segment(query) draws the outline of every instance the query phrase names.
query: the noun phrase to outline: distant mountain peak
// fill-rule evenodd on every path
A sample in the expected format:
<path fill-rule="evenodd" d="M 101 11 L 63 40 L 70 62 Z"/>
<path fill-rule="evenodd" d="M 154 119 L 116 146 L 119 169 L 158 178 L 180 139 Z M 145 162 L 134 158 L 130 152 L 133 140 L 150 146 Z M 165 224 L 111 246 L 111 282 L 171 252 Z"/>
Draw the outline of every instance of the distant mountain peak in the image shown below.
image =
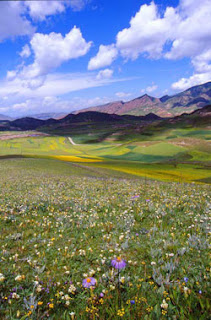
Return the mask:
<path fill-rule="evenodd" d="M 152 101 L 155 99 L 157 99 L 147 94 L 145 94 L 133 100 L 140 99 L 140 100 L 143 99 L 150 99 Z"/>

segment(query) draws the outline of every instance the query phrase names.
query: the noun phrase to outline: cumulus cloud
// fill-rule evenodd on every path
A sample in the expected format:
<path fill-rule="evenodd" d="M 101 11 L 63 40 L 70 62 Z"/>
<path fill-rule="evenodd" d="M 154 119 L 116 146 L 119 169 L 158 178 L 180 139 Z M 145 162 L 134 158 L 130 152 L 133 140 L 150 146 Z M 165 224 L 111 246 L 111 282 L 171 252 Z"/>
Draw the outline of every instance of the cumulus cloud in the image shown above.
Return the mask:
<path fill-rule="evenodd" d="M 179 23 L 180 19 L 176 12 L 174 8 L 170 7 L 166 9 L 163 18 L 159 13 L 158 9 L 154 2 L 149 5 L 142 5 L 136 15 L 131 19 L 130 23 L 130 27 L 124 29 L 117 34 L 117 40 L 116 44 L 121 53 L 124 58 L 135 60 L 133 59 L 137 59 L 140 54 L 147 54 L 148 57 L 153 58 L 160 58 L 163 50 L 163 47 L 167 40 L 172 37 L 172 27 Z"/>
<path fill-rule="evenodd" d="M 31 48 L 34 54 L 35 58 L 33 63 L 27 66 L 25 66 L 18 72 L 16 72 L 19 77 L 23 79 L 34 79 L 39 78 L 37 82 L 42 84 L 43 81 L 43 77 L 53 70 L 61 65 L 62 63 L 71 59 L 75 59 L 85 55 L 89 50 L 91 46 L 92 42 L 87 42 L 83 37 L 81 32 L 79 28 L 74 27 L 70 32 L 63 37 L 60 33 L 53 33 L 47 34 L 35 33 L 30 42 Z M 40 76 L 42 79 L 41 83 L 40 81 Z"/>
<path fill-rule="evenodd" d="M 99 50 L 96 56 L 90 59 L 88 66 L 88 70 L 93 70 L 98 69 L 111 65 L 112 63 L 116 58 L 118 54 L 118 51 L 114 44 L 112 44 L 107 46 L 101 45 L 99 48 Z"/>
<path fill-rule="evenodd" d="M 211 2 L 208 0 L 204 0 L 196 2 L 192 0 L 183 0 L 179 8 L 181 17 L 180 23 L 176 25 L 175 32 L 172 46 L 169 52 L 167 52 L 166 57 L 170 59 L 176 59 L 186 57 L 194 57 L 200 54 L 205 50 L 210 49 L 211 41 Z"/>
<path fill-rule="evenodd" d="M 176 82 L 172 84 L 172 89 L 179 91 L 187 89 L 193 86 L 198 85 L 203 83 L 208 82 L 211 80 L 211 72 L 207 73 L 198 73 L 194 74 L 188 78 L 182 78 Z"/>
<path fill-rule="evenodd" d="M 98 73 L 96 78 L 99 80 L 100 79 L 107 79 L 111 78 L 113 74 L 113 70 L 109 69 L 105 69 L 103 70 L 102 70 Z"/>
<path fill-rule="evenodd" d="M 38 20 L 45 20 L 46 17 L 51 15 L 60 13 L 65 11 L 65 1 L 49 1 L 45 0 L 47 1 L 25 1 L 24 3 L 27 8 L 28 8 L 29 14 L 33 19 Z"/>
<path fill-rule="evenodd" d="M 188 78 L 182 78 L 174 83 L 172 85 L 172 89 L 179 91 L 187 89 L 192 86 L 207 82 L 211 80 L 211 49 L 208 49 L 203 52 L 195 57 L 192 58 L 192 64 L 194 68 L 195 71 L 193 75 L 192 75 Z"/>
<path fill-rule="evenodd" d="M 157 59 L 162 57 L 173 60 L 180 59 L 187 57 L 191 59 L 192 64 L 194 68 L 194 73 L 189 79 L 183 78 L 171 86 L 175 89 L 184 89 L 193 84 L 198 84 L 211 78 L 210 64 L 211 60 L 210 50 L 211 42 L 211 4 L 210 0 L 203 0 L 199 1 L 191 0 L 181 0 L 177 8 L 167 7 L 163 15 L 160 13 L 157 5 L 153 2 L 148 5 L 144 4 L 136 14 L 130 21 L 130 27 L 124 29 L 117 34 L 117 38 L 116 45 L 123 57 L 127 59 L 135 60 L 141 55 L 150 58 Z"/>

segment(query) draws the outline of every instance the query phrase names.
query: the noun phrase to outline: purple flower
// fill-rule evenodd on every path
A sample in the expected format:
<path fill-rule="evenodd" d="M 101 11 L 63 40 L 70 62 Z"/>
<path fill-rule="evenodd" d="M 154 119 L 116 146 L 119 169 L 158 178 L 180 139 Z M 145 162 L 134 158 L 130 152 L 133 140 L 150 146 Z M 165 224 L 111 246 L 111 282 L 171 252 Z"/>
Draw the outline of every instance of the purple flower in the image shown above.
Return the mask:
<path fill-rule="evenodd" d="M 101 291 L 100 296 L 102 299 L 104 296 L 104 295 Z"/>
<path fill-rule="evenodd" d="M 203 291 L 199 290 L 199 294 L 202 294 L 202 292 Z"/>
<path fill-rule="evenodd" d="M 89 278 L 84 279 L 82 283 L 83 287 L 85 288 L 89 288 L 95 286 L 96 282 L 96 279 L 92 277 L 87 277 Z"/>
<path fill-rule="evenodd" d="M 118 257 L 116 258 L 111 261 L 111 265 L 115 268 L 120 270 L 121 269 L 125 268 L 126 266 L 126 261 L 121 258 L 122 257 Z"/>
<path fill-rule="evenodd" d="M 140 198 L 139 197 L 139 195 L 136 195 L 131 198 L 132 199 Z"/>
<path fill-rule="evenodd" d="M 188 282 L 188 278 L 186 277 L 184 277 L 184 281 L 187 283 Z"/>
<path fill-rule="evenodd" d="M 132 305 L 135 304 L 135 300 L 131 300 L 130 302 Z"/>

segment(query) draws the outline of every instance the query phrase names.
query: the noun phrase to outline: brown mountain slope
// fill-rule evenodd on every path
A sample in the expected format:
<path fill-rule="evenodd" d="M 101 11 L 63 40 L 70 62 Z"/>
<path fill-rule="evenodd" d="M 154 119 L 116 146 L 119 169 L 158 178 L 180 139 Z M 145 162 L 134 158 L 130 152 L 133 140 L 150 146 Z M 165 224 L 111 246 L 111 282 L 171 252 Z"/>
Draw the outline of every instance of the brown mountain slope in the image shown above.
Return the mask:
<path fill-rule="evenodd" d="M 150 96 L 146 94 L 142 96 L 127 102 L 119 101 L 109 103 L 105 105 L 88 108 L 76 111 L 75 113 L 79 113 L 83 112 L 92 111 L 102 112 L 112 114 L 114 113 L 120 115 L 129 114 L 138 116 L 147 114 L 151 112 L 156 114 L 162 117 L 169 117 L 179 115 L 185 112 L 190 113 L 199 108 L 203 107 L 211 102 L 211 82 L 209 82 L 204 84 L 190 88 L 187 90 L 178 94 L 171 96 L 166 96 L 159 98 L 155 98 Z"/>

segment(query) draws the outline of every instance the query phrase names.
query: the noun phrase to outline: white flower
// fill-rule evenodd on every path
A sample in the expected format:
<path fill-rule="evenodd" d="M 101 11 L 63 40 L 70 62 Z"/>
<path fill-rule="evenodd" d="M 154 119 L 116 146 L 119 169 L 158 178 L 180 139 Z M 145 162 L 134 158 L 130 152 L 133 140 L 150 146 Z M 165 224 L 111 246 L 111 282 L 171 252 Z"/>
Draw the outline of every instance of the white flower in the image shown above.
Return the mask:
<path fill-rule="evenodd" d="M 39 284 L 36 290 L 37 292 L 41 292 L 42 290 L 42 286 L 40 285 Z"/>
<path fill-rule="evenodd" d="M 161 308 L 167 310 L 168 309 L 168 305 L 166 301 L 165 300 L 165 299 L 162 301 Z"/>
<path fill-rule="evenodd" d="M 0 274 L 0 282 L 3 282 L 5 278 L 3 274 L 1 272 Z"/>
<path fill-rule="evenodd" d="M 72 320 L 75 318 L 75 314 L 76 313 L 72 312 L 70 313 L 69 313 L 71 317 Z"/>
<path fill-rule="evenodd" d="M 151 264 L 152 265 L 156 265 L 156 262 L 152 261 Z"/>
<path fill-rule="evenodd" d="M 20 275 L 19 275 L 15 277 L 15 281 L 21 281 L 22 280 L 22 276 Z"/>
<path fill-rule="evenodd" d="M 119 239 L 120 241 L 124 239 L 124 235 L 122 233 L 119 237 Z"/>
<path fill-rule="evenodd" d="M 74 285 L 70 285 L 69 289 L 68 290 L 69 293 L 74 293 L 76 291 L 76 287 Z"/>
<path fill-rule="evenodd" d="M 91 276 L 92 277 L 95 273 L 95 271 L 93 269 L 89 271 L 89 276 Z"/>
<path fill-rule="evenodd" d="M 20 297 L 17 293 L 13 292 L 15 293 L 12 293 L 12 298 L 15 299 L 19 299 Z"/>

